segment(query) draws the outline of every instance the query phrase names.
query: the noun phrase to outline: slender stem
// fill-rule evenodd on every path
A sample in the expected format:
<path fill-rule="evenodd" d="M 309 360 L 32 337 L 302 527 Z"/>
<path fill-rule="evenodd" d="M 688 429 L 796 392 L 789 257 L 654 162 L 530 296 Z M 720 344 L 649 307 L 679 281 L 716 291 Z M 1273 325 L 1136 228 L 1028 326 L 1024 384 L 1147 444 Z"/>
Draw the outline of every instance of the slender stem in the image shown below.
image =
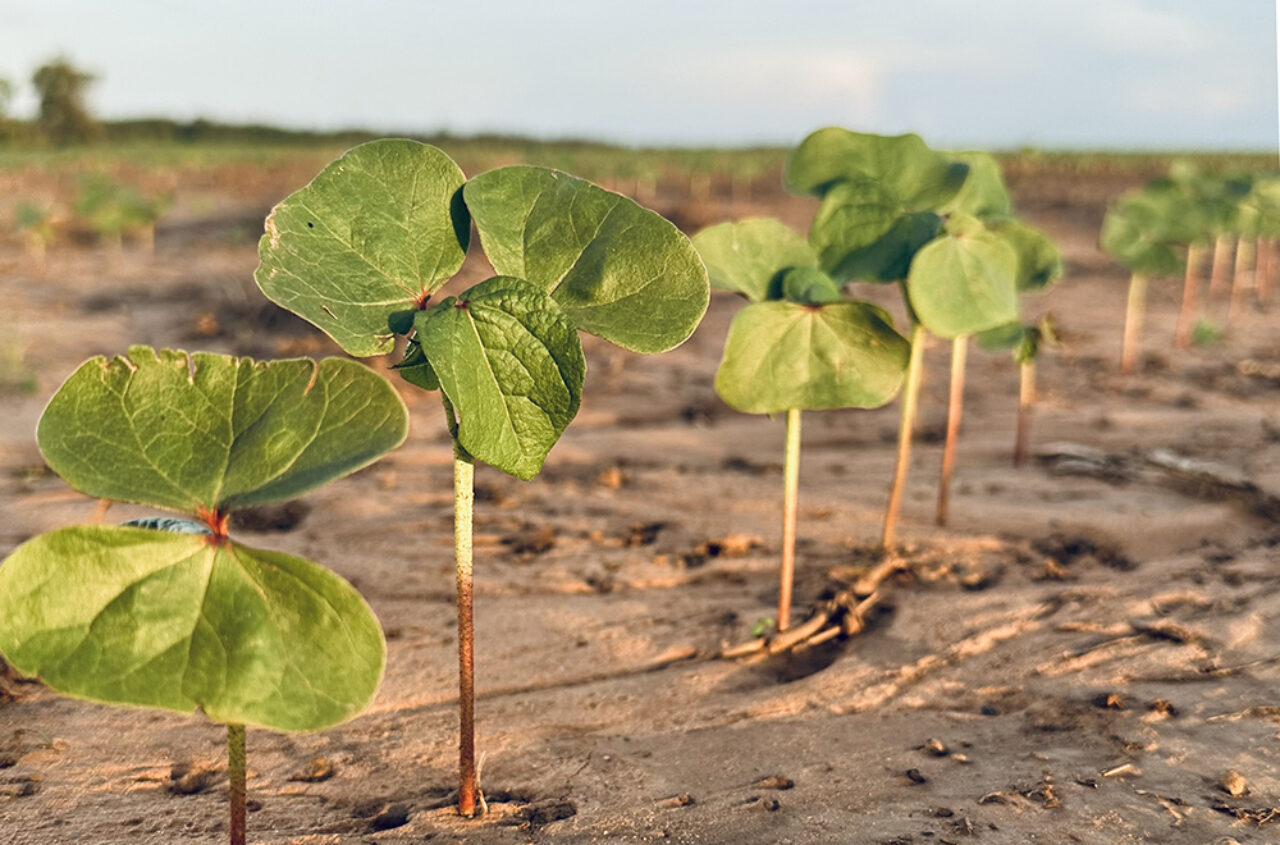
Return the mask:
<path fill-rule="evenodd" d="M 1198 244 L 1191 244 L 1188 249 L 1183 292 L 1175 335 L 1175 345 L 1180 348 L 1186 348 L 1191 344 L 1193 323 L 1197 308 L 1199 281 L 1198 270 L 1203 258 L 1203 248 Z"/>
<path fill-rule="evenodd" d="M 1250 274 L 1250 266 L 1255 262 L 1256 254 L 1256 241 L 1241 237 L 1237 244 L 1233 277 L 1226 321 L 1227 325 L 1233 323 L 1238 317 L 1244 301 L 1247 281 Z"/>
<path fill-rule="evenodd" d="M 1228 272 L 1228 266 L 1231 260 L 1230 251 L 1232 243 L 1230 235 L 1222 234 L 1216 238 L 1214 247 L 1209 292 L 1211 300 L 1220 297 L 1226 285 Z"/>
<path fill-rule="evenodd" d="M 793 408 L 787 411 L 785 457 L 782 556 L 777 626 L 779 632 L 787 630 L 790 624 L 790 612 L 794 572 L 800 450 L 801 444 L 801 409 Z"/>
<path fill-rule="evenodd" d="M 1259 303 L 1264 304 L 1270 299 L 1272 275 L 1276 266 L 1276 241 L 1269 239 L 1260 242 L 1258 264 L 1256 272 L 1256 296 Z"/>
<path fill-rule="evenodd" d="M 459 782 L 459 814 L 469 818 L 476 814 L 478 788 L 475 760 L 475 719 L 473 588 L 473 540 L 474 462 L 459 450 L 455 452 L 454 469 L 455 521 L 455 552 L 460 703 Z"/>
<path fill-rule="evenodd" d="M 946 526 L 948 519 L 951 481 L 954 468 L 956 444 L 963 411 L 963 398 L 968 336 L 963 334 L 953 339 L 950 380 L 950 388 L 947 426 L 935 520 L 937 525 Z"/>
<path fill-rule="evenodd" d="M 1121 359 L 1121 369 L 1123 374 L 1130 374 L 1136 370 L 1138 351 L 1141 341 L 1146 292 L 1148 279 L 1144 274 L 1132 273 L 1128 295 L 1124 328 Z"/>
<path fill-rule="evenodd" d="M 887 550 L 892 548 L 896 540 L 896 531 L 901 502 L 909 467 L 911 448 L 918 396 L 922 378 L 925 332 L 922 325 L 915 323 L 912 330 L 910 358 L 903 392 L 901 417 L 895 471 L 882 532 L 882 547 Z"/>
<path fill-rule="evenodd" d="M 246 845 L 246 759 L 245 726 L 237 724 L 227 724 L 227 731 L 230 817 L 230 828 L 229 839 L 230 845 Z"/>
<path fill-rule="evenodd" d="M 1013 463 L 1016 468 L 1022 465 L 1029 445 L 1030 428 L 1036 397 L 1036 380 L 1035 359 L 1031 358 L 1020 364 L 1020 382 L 1019 405 Z"/>

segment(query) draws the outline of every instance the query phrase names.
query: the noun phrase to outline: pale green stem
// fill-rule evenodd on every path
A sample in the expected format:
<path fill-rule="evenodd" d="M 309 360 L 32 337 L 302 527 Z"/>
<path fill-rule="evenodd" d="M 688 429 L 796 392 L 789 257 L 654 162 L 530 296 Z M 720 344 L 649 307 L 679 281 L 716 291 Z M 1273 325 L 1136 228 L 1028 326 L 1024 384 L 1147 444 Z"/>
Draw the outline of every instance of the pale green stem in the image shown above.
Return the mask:
<path fill-rule="evenodd" d="M 951 365 L 948 417 L 935 521 L 938 526 L 945 526 L 948 521 L 951 482 L 954 468 L 956 445 L 963 412 L 963 398 L 968 338 L 966 334 L 953 339 L 953 345 Z"/>
<path fill-rule="evenodd" d="M 1122 346 L 1121 369 L 1123 374 L 1132 374 L 1136 369 L 1142 332 L 1148 279 L 1143 273 L 1132 273 L 1128 295 Z"/>
<path fill-rule="evenodd" d="M 900 425 L 895 472 L 884 522 L 882 537 L 882 547 L 886 550 L 891 550 L 896 540 L 896 530 L 903 492 L 909 469 L 911 446 L 919 391 L 922 379 L 925 330 L 919 323 L 914 323 L 912 331 L 910 357 L 903 393 Z"/>
<path fill-rule="evenodd" d="M 789 626 L 794 572 L 801 434 L 801 411 L 798 407 L 787 410 L 785 457 L 782 556 L 777 631 L 785 631 Z"/>

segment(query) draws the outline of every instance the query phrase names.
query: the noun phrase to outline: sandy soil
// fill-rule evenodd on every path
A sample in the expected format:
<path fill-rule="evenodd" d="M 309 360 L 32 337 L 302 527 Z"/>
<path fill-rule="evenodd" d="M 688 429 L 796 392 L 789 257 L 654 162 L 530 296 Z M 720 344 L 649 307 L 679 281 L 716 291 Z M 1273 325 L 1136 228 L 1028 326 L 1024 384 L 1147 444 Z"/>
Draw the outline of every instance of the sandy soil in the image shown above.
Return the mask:
<path fill-rule="evenodd" d="M 1036 444 L 1068 441 L 1102 450 L 1112 461 L 1010 465 L 1017 371 L 1005 354 L 973 353 L 950 529 L 931 525 L 946 395 L 946 345 L 932 348 L 902 533 L 908 570 L 888 583 L 889 605 L 861 636 L 772 662 L 734 663 L 713 656 L 773 611 L 780 528 L 782 421 L 737 414 L 717 402 L 710 383 L 737 299 L 718 296 L 696 337 L 670 355 L 641 359 L 589 339 L 586 402 L 539 479 L 525 484 L 483 467 L 478 472 L 477 601 L 480 744 L 490 816 L 466 823 L 451 813 L 456 737 L 449 442 L 435 396 L 408 393 L 414 424 L 408 444 L 380 463 L 240 532 L 242 540 L 320 559 L 357 584 L 384 622 L 389 642 L 388 676 L 369 713 L 319 736 L 250 731 L 250 840 L 263 843 L 530 842 L 1187 843 L 1280 841 L 1280 700 L 1280 525 L 1261 499 L 1174 479 L 1143 460 L 1157 447 L 1241 471 L 1263 491 L 1280 492 L 1280 341 L 1276 313 L 1253 312 L 1224 342 L 1173 355 L 1174 281 L 1153 289 L 1144 372 L 1124 379 L 1116 367 L 1126 277 L 1092 246 L 1103 202 L 1116 185 L 1017 185 L 1024 210 L 1063 242 L 1070 277 L 1029 308 L 1054 312 L 1066 343 L 1043 359 Z M 91 519 L 95 506 L 44 470 L 32 436 L 43 403 L 82 358 L 142 343 L 262 355 L 332 353 L 324 339 L 265 305 L 251 282 L 253 238 L 222 217 L 210 224 L 180 221 L 161 231 L 154 260 L 131 256 L 117 267 L 87 248 L 55 251 L 46 278 L 36 278 L 13 244 L 0 253 L 1 343 L 36 391 L 8 390 L 0 404 L 0 554 L 38 532 Z M 226 828 L 224 733 L 195 718 L 83 704 L 11 679 L 0 681 L 0 841 L 15 843 L 223 842 Z M 805 415 L 797 613 L 872 566 L 892 460 L 897 408 Z M 807 204 L 781 198 L 771 205 L 674 208 L 687 224 L 768 211 L 804 224 Z M 1244 779 L 1231 796 L 1221 780 L 1232 769 Z"/>

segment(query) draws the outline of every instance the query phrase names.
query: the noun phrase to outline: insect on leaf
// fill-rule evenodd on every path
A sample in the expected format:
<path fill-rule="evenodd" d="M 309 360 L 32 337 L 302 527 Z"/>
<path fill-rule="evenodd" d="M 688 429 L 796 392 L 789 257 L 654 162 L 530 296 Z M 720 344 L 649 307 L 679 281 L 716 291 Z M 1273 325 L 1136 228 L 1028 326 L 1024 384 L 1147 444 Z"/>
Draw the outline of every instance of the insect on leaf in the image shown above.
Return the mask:
<path fill-rule="evenodd" d="M 464 190 L 465 201 L 476 225 L 486 255 L 498 274 L 524 279 L 552 296 L 575 326 L 635 352 L 658 353 L 679 345 L 691 335 L 705 312 L 710 297 L 706 270 L 690 242 L 667 220 L 627 198 L 561 172 L 539 167 L 515 166 L 496 169 L 470 179 Z"/>
<path fill-rule="evenodd" d="M 206 535 L 171 533 L 141 527 L 85 526 L 54 531 L 23 543 L 0 567 L 0 652 L 18 671 L 38 677 L 53 690 L 76 697 L 190 713 L 199 708 L 212 720 L 290 731 L 317 730 L 352 718 L 368 705 L 382 677 L 386 648 L 377 618 L 349 583 L 315 563 L 285 554 L 253 549 L 227 540 L 212 542 Z"/>
<path fill-rule="evenodd" d="M 536 286 L 512 277 L 494 277 L 418 315 L 415 335 L 457 417 L 457 441 L 469 455 L 526 481 L 538 473 L 548 453 L 579 409 L 586 365 L 576 330 L 556 303 Z"/>
<path fill-rule="evenodd" d="M 368 464 L 405 440 L 408 414 L 398 395 L 384 379 L 354 361 L 333 358 L 317 363 L 306 358 L 264 362 L 210 353 L 188 353 L 134 346 L 126 357 L 90 359 L 74 372 L 54 396 L 38 423 L 37 438 L 47 464 L 73 487 L 90 496 L 137 503 L 187 512 L 218 511 L 292 498 Z"/>
<path fill-rule="evenodd" d="M 456 164 L 438 148 L 408 140 L 390 139 L 360 144 L 326 167 L 310 184 L 280 202 L 267 218 L 266 233 L 259 242 L 259 264 L 254 277 L 267 298 L 318 326 L 352 356 L 370 356 L 390 352 L 393 338 L 387 321 L 394 313 L 416 308 L 460 269 L 466 253 L 471 226 L 459 192 L 466 178 Z"/>

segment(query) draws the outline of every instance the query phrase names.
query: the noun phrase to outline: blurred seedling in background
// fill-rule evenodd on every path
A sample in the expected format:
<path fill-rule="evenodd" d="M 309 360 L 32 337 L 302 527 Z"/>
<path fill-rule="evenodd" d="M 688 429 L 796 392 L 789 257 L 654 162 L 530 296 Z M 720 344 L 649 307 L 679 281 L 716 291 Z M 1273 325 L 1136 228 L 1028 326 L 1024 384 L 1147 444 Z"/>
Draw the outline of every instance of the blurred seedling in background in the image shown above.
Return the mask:
<path fill-rule="evenodd" d="M 379 686 L 385 662 L 385 644 L 378 620 L 352 585 L 318 564 L 295 556 L 243 546 L 226 534 L 230 515 L 239 508 L 289 500 L 367 465 L 403 441 L 409 423 L 403 403 L 389 383 L 360 364 L 343 359 L 255 362 L 249 358 L 135 347 L 125 357 L 89 359 L 59 388 L 40 419 L 36 438 L 47 465 L 78 491 L 98 499 L 148 505 L 188 517 L 145 519 L 119 526 L 90 525 L 61 529 L 27 540 L 0 565 L 0 654 L 13 668 L 72 698 L 203 715 L 228 727 L 231 845 L 245 843 L 245 727 L 253 726 L 282 731 L 315 731 L 347 721 L 366 708 Z"/>

